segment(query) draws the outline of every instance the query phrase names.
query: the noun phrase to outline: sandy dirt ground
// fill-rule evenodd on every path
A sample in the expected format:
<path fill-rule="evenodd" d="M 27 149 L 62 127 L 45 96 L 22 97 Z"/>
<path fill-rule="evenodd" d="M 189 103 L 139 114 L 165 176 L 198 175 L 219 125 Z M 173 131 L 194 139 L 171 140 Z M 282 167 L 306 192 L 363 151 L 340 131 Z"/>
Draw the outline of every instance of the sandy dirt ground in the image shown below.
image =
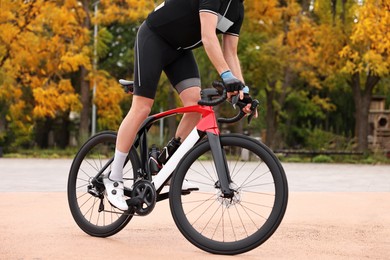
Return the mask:
<path fill-rule="evenodd" d="M 192 245 L 180 234 L 173 221 L 169 211 L 168 201 L 159 202 L 154 211 L 146 217 L 134 217 L 125 229 L 110 238 L 96 238 L 83 233 L 72 219 L 64 192 L 26 193 L 7 193 L 0 193 L 0 259 L 165 259 L 224 259 L 238 258 L 243 259 L 390 259 L 390 193 L 380 192 L 350 192 L 346 193 L 310 192 L 294 192 L 290 194 L 289 206 L 282 224 L 276 232 L 266 243 L 247 253 L 232 257 L 213 255 L 202 251 Z"/>
<path fill-rule="evenodd" d="M 290 191 L 288 208 L 284 220 L 273 236 L 261 246 L 247 253 L 235 256 L 222 256 L 209 254 L 195 247 L 184 238 L 176 227 L 170 213 L 168 201 L 159 202 L 151 214 L 144 217 L 134 217 L 122 231 L 110 238 L 98 238 L 87 235 L 75 223 L 69 210 L 66 193 L 67 177 L 71 161 L 67 159 L 50 160 L 40 159 L 10 159 L 0 158 L 0 260 L 101 259 L 262 259 L 390 259 L 390 165 L 346 165 L 324 164 L 283 164 L 288 178 Z"/>

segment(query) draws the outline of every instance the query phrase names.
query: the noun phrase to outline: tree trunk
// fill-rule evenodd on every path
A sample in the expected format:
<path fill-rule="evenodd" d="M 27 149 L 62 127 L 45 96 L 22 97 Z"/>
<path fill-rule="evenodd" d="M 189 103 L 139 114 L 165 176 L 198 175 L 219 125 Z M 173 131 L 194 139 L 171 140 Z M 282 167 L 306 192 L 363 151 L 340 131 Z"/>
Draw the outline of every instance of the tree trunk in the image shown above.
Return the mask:
<path fill-rule="evenodd" d="M 80 94 L 82 106 L 80 117 L 79 139 L 79 143 L 84 143 L 88 138 L 89 137 L 90 115 L 90 109 L 91 105 L 90 96 L 90 90 L 89 83 L 85 79 L 88 73 L 88 72 L 84 67 L 80 67 Z"/>
<path fill-rule="evenodd" d="M 276 81 L 271 81 L 273 82 L 268 82 L 269 88 L 266 88 L 266 98 L 267 102 L 266 103 L 266 126 L 267 124 L 266 131 L 266 137 L 265 144 L 271 148 L 274 148 L 275 144 L 275 139 L 277 127 L 277 120 L 278 114 L 277 110 L 274 105 L 274 102 L 276 94 Z"/>
<path fill-rule="evenodd" d="M 88 72 L 84 66 L 80 66 L 80 76 L 79 80 L 80 90 L 80 95 L 82 106 L 80 117 L 79 138 L 79 143 L 84 143 L 87 139 L 89 137 L 90 115 L 91 102 L 90 98 L 91 98 L 89 82 L 86 79 Z M 89 7 L 90 5 L 90 0 L 83 0 L 82 3 L 83 9 L 86 14 L 86 16 L 83 22 L 82 26 L 89 30 L 91 28 L 90 13 Z"/>
<path fill-rule="evenodd" d="M 266 89 L 267 101 L 266 121 L 267 125 L 266 139 L 266 143 L 269 147 L 273 149 L 278 148 L 277 138 L 276 137 L 278 125 L 279 115 L 279 111 L 285 102 L 289 89 L 294 78 L 294 74 L 290 68 L 286 67 L 284 71 L 284 76 L 282 85 L 280 93 L 277 93 L 276 86 L 277 81 L 268 82 L 269 88 L 270 89 Z M 274 104 L 277 103 L 277 105 Z"/>
<path fill-rule="evenodd" d="M 300 2 L 302 9 L 303 12 L 309 12 L 310 6 L 310 2 L 312 1 L 308 0 L 301 0 L 298 2 Z"/>
<path fill-rule="evenodd" d="M 329 2 L 331 2 L 331 6 L 332 18 L 333 24 L 334 26 L 336 22 L 337 6 L 337 0 L 332 0 Z"/>
<path fill-rule="evenodd" d="M 355 106 L 355 116 L 356 120 L 355 129 L 355 136 L 357 140 L 358 144 L 358 151 L 365 152 L 368 150 L 368 141 L 367 139 L 369 131 L 368 117 L 369 113 L 370 104 L 373 90 L 375 86 L 379 81 L 380 77 L 371 75 L 367 76 L 366 82 L 364 88 L 361 87 L 360 74 L 356 73 L 352 75 L 350 82 L 348 82 L 352 89 Z"/>

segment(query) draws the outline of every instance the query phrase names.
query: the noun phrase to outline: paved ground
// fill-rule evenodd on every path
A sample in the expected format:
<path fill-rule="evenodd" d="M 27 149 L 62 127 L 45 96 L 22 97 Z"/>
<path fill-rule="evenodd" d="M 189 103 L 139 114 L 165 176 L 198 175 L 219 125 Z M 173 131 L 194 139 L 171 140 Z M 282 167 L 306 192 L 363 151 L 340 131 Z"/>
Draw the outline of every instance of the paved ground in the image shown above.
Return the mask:
<path fill-rule="evenodd" d="M 66 190 L 67 176 L 71 160 L 13 159 L 0 158 L 0 259 L 128 259 L 132 258 L 139 259 L 220 259 L 230 258 L 249 259 L 390 259 L 390 165 L 376 165 L 292 164 L 283 164 L 289 181 L 290 193 L 288 210 L 281 225 L 275 234 L 264 244 L 258 248 L 240 256 L 226 257 L 211 255 L 196 248 L 184 239 L 177 229 L 170 215 L 167 201 L 158 203 L 153 213 L 146 217 L 135 217 L 123 231 L 113 237 L 101 239 L 88 236 L 79 229 L 71 217 L 66 200 Z"/>

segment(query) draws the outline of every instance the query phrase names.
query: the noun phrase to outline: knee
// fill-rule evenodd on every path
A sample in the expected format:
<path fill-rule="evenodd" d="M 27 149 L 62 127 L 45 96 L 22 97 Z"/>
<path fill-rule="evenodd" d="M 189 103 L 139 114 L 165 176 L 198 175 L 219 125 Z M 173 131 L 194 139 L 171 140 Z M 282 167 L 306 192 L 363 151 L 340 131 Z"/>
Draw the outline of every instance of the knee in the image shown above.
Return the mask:
<path fill-rule="evenodd" d="M 138 104 L 140 105 L 132 105 L 132 106 L 129 113 L 133 116 L 136 117 L 144 119 L 145 118 L 149 115 L 151 111 L 151 107 L 150 106 L 142 105 Z"/>
<path fill-rule="evenodd" d="M 127 117 L 131 118 L 136 122 L 145 120 L 150 113 L 151 111 L 151 107 L 144 104 L 138 103 L 140 104 L 132 104 L 132 105 L 128 114 Z"/>
<path fill-rule="evenodd" d="M 188 106 L 197 105 L 197 104 L 200 99 L 200 90 L 197 89 L 199 88 L 194 88 L 188 91 L 183 91 L 180 96 L 181 99 L 184 106 Z"/>
<path fill-rule="evenodd" d="M 144 119 L 150 114 L 153 103 L 153 100 L 148 98 L 146 98 L 139 96 L 134 96 L 133 98 L 133 102 L 129 112 L 130 115 L 134 118 Z"/>

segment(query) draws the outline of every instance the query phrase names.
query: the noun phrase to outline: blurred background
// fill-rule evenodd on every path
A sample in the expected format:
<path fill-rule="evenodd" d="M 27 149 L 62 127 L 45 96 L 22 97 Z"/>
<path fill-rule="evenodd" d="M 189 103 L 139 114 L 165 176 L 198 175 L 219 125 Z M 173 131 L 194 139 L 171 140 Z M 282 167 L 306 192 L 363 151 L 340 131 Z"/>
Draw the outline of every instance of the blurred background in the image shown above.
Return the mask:
<path fill-rule="evenodd" d="M 390 154 L 390 1 L 382 0 L 245 0 L 244 4 L 246 9 L 245 20 L 240 37 L 239 54 L 246 84 L 250 87 L 252 96 L 260 100 L 259 118 L 248 125 L 244 119 L 240 124 L 221 126 L 224 132 L 242 132 L 261 140 L 284 157 L 291 160 L 304 160 L 306 156 L 319 161 L 342 161 L 389 162 Z M 104 130 L 116 130 L 131 105 L 131 95 L 125 94 L 118 82 L 120 78 L 133 80 L 133 49 L 135 36 L 139 26 L 151 10 L 163 1 L 141 0 L 82 0 L 58 0 L 54 1 L 32 0 L 19 1 L 0 0 L 0 156 L 8 157 L 27 156 L 73 156 L 77 150 L 91 135 Z M 156 113 L 181 105 L 177 95 L 163 74 L 152 113 Z M 151 129 L 152 140 L 161 147 L 173 136 L 180 116 L 165 120 Z M 195 53 L 201 72 L 203 87 L 209 87 L 212 81 L 219 78 L 201 47 Z M 217 113 L 224 116 L 234 113 L 231 106 L 219 106 Z"/>

